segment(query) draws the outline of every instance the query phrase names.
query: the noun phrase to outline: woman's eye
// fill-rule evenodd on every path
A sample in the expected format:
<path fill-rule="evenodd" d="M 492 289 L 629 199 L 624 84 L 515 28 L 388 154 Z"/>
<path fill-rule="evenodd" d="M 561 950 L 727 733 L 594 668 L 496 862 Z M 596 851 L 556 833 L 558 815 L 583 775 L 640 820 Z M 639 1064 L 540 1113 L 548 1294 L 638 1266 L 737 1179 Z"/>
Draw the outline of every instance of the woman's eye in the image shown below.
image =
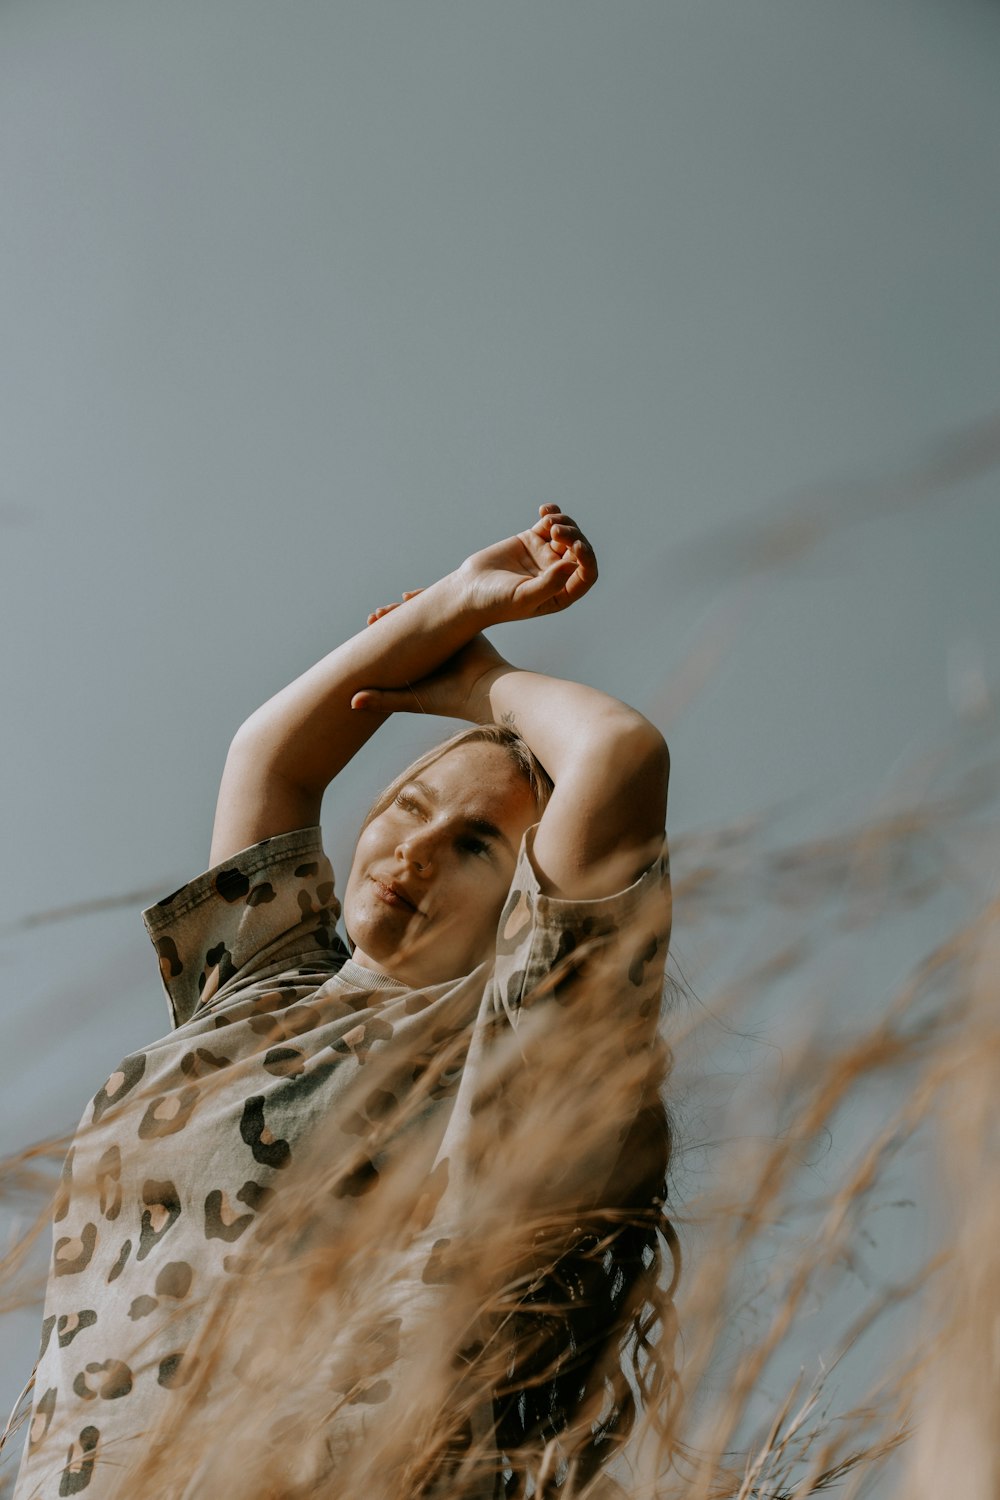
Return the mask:
<path fill-rule="evenodd" d="M 398 793 L 395 799 L 396 804 L 407 811 L 417 811 L 416 803 L 409 797 L 403 793 Z"/>
<path fill-rule="evenodd" d="M 483 840 L 475 837 L 468 836 L 463 838 L 459 841 L 460 847 L 469 852 L 488 856 L 491 852 L 491 846 Z"/>

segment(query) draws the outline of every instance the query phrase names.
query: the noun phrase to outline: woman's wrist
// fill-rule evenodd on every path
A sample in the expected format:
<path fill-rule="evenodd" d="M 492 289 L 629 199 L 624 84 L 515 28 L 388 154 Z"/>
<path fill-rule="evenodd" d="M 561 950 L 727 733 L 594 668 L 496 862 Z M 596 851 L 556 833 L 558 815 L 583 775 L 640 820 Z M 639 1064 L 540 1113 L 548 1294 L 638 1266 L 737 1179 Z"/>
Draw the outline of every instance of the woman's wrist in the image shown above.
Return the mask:
<path fill-rule="evenodd" d="M 503 615 L 497 608 L 484 604 L 467 561 L 444 576 L 433 589 L 440 594 L 444 607 L 454 620 L 468 625 L 468 640 L 482 631 L 503 621 Z"/>

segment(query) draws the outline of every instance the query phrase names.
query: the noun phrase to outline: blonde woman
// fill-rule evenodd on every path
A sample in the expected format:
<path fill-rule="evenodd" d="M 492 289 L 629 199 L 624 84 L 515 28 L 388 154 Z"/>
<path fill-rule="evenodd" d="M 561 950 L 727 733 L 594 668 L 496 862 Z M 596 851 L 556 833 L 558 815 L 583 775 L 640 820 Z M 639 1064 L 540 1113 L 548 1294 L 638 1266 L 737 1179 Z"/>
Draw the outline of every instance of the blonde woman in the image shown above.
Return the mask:
<path fill-rule="evenodd" d="M 371 614 L 367 626 L 255 712 L 233 738 L 220 789 L 208 871 L 143 914 L 159 960 L 173 1029 L 114 1069 L 87 1109 L 63 1171 L 30 1428 L 15 1497 L 442 1494 L 491 1497 L 582 1483 L 602 1465 L 633 1420 L 633 1392 L 621 1365 L 627 1337 L 641 1381 L 656 1296 L 669 1139 L 658 1091 L 664 1064 L 655 1039 L 671 913 L 664 825 L 669 761 L 662 735 L 637 711 L 587 685 L 521 670 L 499 656 L 481 632 L 574 606 L 598 579 L 594 551 L 573 519 L 547 504 L 531 528 L 478 552 L 433 584 Z M 363 824 L 342 900 L 346 944 L 334 928 L 341 911 L 318 828 L 323 794 L 387 716 L 400 711 L 443 715 L 472 725 L 411 765 L 376 802 Z"/>

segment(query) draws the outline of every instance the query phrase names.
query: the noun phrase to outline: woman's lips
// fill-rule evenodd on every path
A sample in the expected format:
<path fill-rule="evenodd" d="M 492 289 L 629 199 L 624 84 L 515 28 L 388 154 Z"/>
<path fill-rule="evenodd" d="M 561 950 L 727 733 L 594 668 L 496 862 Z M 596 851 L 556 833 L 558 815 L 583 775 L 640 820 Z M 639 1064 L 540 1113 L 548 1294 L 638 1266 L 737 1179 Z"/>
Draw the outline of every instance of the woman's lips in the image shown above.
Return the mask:
<path fill-rule="evenodd" d="M 375 877 L 371 877 L 377 895 L 386 905 L 420 914 L 417 906 L 397 886 L 383 881 Z"/>

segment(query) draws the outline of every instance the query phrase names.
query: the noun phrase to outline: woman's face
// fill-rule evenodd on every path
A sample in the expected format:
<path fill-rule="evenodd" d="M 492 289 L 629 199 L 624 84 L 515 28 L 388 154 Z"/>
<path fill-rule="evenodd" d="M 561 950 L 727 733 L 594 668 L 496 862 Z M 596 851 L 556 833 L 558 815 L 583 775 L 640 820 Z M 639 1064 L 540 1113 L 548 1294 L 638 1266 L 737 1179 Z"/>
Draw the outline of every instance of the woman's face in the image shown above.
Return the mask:
<path fill-rule="evenodd" d="M 497 924 L 510 884 L 522 835 L 539 818 L 531 789 L 505 750 L 489 742 L 475 741 L 453 747 L 401 788 L 393 802 L 367 825 L 358 841 L 344 899 L 345 925 L 355 946 L 354 961 L 416 988 L 463 976 L 493 952 Z"/>

